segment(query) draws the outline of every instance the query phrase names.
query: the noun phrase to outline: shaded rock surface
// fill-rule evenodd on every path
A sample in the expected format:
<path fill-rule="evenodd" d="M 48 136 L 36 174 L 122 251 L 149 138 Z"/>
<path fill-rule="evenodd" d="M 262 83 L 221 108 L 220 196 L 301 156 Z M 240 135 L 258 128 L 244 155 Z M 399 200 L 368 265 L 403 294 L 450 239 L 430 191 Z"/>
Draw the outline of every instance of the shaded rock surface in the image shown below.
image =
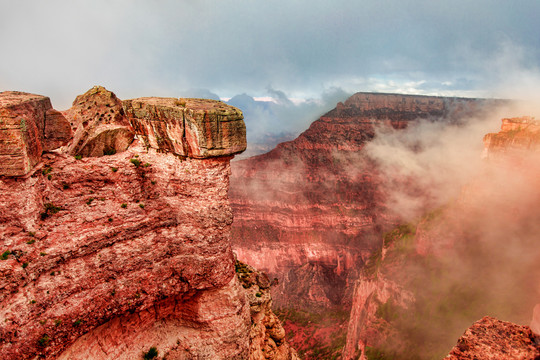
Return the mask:
<path fill-rule="evenodd" d="M 281 360 L 300 360 L 298 356 L 288 343 L 285 337 L 285 331 L 280 321 L 272 310 L 272 299 L 270 291 L 271 283 L 267 275 L 242 262 L 237 261 L 235 265 L 237 275 L 249 301 L 251 318 L 250 345 L 250 351 L 249 360 L 256 360 L 272 359 Z"/>
<path fill-rule="evenodd" d="M 450 360 L 463 360 L 467 359 L 484 360 L 534 360 L 540 358 L 540 339 L 526 326 L 522 326 L 503 321 L 490 317 L 485 317 L 476 322 L 469 328 L 465 332 L 459 339 L 456 345 L 445 359 Z"/>

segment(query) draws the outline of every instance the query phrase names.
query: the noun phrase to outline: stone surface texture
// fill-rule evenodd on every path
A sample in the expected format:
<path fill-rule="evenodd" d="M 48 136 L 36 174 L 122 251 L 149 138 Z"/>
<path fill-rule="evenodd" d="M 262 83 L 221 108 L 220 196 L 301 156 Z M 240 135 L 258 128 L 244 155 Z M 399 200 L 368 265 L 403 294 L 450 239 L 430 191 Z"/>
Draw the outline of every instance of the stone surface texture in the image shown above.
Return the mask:
<path fill-rule="evenodd" d="M 124 101 L 124 108 L 129 120 L 147 146 L 158 150 L 171 152 L 181 156 L 188 156 L 194 158 L 204 158 L 218 156 L 225 156 L 244 151 L 246 147 L 246 130 L 242 112 L 236 108 L 215 100 L 163 98 L 139 98 Z"/>
<path fill-rule="evenodd" d="M 12 91 L 0 92 L 0 176 L 23 176 L 28 174 L 40 160 L 41 155 L 44 150 L 51 150 L 67 143 L 71 135 L 71 130 L 66 120 L 57 112 L 53 109 L 49 98 L 44 96 Z"/>
<path fill-rule="evenodd" d="M 238 278 L 246 292 L 250 307 L 251 320 L 250 343 L 250 360 L 263 360 L 267 359 L 286 360 L 300 360 L 298 356 L 285 339 L 285 330 L 280 321 L 272 310 L 272 299 L 270 291 L 271 283 L 267 275 L 244 263 L 237 261 L 235 266 Z"/>
<path fill-rule="evenodd" d="M 79 96 L 75 99 L 71 108 L 65 112 L 65 116 L 70 122 L 74 130 L 74 135 L 73 140 L 68 150 L 70 154 L 85 157 L 97 157 L 123 151 L 130 145 L 134 138 L 134 132 L 124 114 L 121 100 L 117 98 L 115 94 L 100 86 L 95 86 L 84 94 Z"/>
<path fill-rule="evenodd" d="M 250 343 L 265 344 L 274 339 L 274 355 L 264 359 L 293 359 L 293 352 L 280 341 L 279 326 L 270 313 L 256 319 L 273 325 L 254 326 L 270 330 L 253 335 L 249 298 L 259 298 L 242 287 L 235 274 L 235 262 L 230 241 L 232 214 L 228 198 L 230 164 L 233 154 L 242 150 L 242 134 L 225 134 L 221 126 L 219 138 L 212 134 L 216 127 L 196 129 L 197 125 L 206 126 L 203 121 L 189 125 L 208 139 L 221 139 L 219 151 L 207 153 L 199 158 L 180 157 L 169 149 L 149 147 L 139 139 L 132 142 L 134 133 L 123 112 L 122 104 L 113 93 L 101 87 L 95 87 L 76 99 L 72 108 L 61 114 L 51 108 L 48 98 L 18 93 L 3 93 L 1 97 L 2 124 L 10 124 L 0 136 L 29 146 L 24 164 L 8 175 L 26 174 L 33 165 L 35 170 L 25 177 L 2 176 L 0 181 L 0 351 L 3 359 L 138 359 L 155 346 L 161 359 L 250 359 Z M 70 131 L 62 121 L 64 114 L 75 130 L 72 142 L 54 152 L 42 153 L 41 138 L 63 139 Z M 194 99 L 195 113 L 205 114 L 219 106 L 212 102 Z M 57 130 L 42 135 L 48 119 L 57 126 Z M 267 282 L 259 281 L 265 292 L 264 299 L 269 299 Z M 156 143 L 154 135 L 138 133 L 148 141 Z M 26 133 L 17 122 L 21 116 L 25 117 Z M 184 122 L 182 115 L 170 121 Z M 227 137 L 236 138 L 228 143 Z"/>
<path fill-rule="evenodd" d="M 514 324 L 486 316 L 472 325 L 459 339 L 456 345 L 444 360 L 533 360 L 540 358 L 540 346 L 538 337 L 533 333 L 529 327 Z"/>

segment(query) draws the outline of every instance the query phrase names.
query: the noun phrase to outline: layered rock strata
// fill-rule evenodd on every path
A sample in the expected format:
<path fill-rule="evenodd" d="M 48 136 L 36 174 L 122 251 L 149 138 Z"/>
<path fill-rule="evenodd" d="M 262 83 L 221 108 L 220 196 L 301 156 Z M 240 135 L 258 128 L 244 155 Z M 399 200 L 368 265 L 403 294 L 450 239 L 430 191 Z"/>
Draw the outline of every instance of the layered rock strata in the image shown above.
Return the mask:
<path fill-rule="evenodd" d="M 250 343 L 258 341 L 257 335 L 251 335 L 250 307 L 246 293 L 235 275 L 235 262 L 230 244 L 231 211 L 228 199 L 230 160 L 234 154 L 245 149 L 245 133 L 242 129 L 241 113 L 227 108 L 232 117 L 229 122 L 227 113 L 221 112 L 217 123 L 235 123 L 235 128 L 212 125 L 213 115 L 222 106 L 212 101 L 188 100 L 185 105 L 175 105 L 168 100 L 153 98 L 132 100 L 123 111 L 118 98 L 103 88 L 97 87 L 77 98 L 72 109 L 63 112 L 73 125 L 75 135 L 72 142 L 58 151 L 42 154 L 43 147 L 39 143 L 42 128 L 32 122 L 28 138 L 20 135 L 21 127 L 18 123 L 19 139 L 34 147 L 25 154 L 29 160 L 15 171 L 5 171 L 3 175 L 28 175 L 21 178 L 6 176 L 0 178 L 0 351 L 5 360 L 44 358 L 75 359 L 134 359 L 154 354 L 171 359 L 246 359 L 250 357 Z M 160 123 L 160 129 L 170 129 L 185 121 L 183 116 L 165 118 L 148 110 L 156 103 L 163 104 L 159 111 L 170 114 L 197 113 L 202 121 L 190 123 L 191 131 L 202 136 L 195 142 L 188 140 L 190 152 L 182 156 L 166 147 L 146 146 L 159 143 L 155 133 L 138 132 L 142 123 Z M 42 120 L 47 111 L 57 117 L 61 116 L 47 107 L 48 98 L 18 93 L 2 103 L 2 119 L 15 107 L 19 115 L 23 110 Z M 279 332 L 279 327 L 267 325 L 274 319 L 269 313 L 260 318 L 268 331 Z M 129 109 L 133 101 L 141 105 L 136 115 Z M 132 130 L 144 140 L 130 141 Z M 282 338 L 275 334 L 269 337 L 277 344 Z M 10 143 L 6 144 L 11 152 L 17 147 Z"/>
<path fill-rule="evenodd" d="M 376 166 L 363 152 L 364 145 L 374 137 L 377 128 L 387 126 L 403 128 L 420 118 L 438 121 L 459 122 L 466 116 L 482 110 L 484 101 L 469 99 L 387 94 L 357 93 L 311 124 L 310 128 L 293 141 L 280 144 L 269 153 L 233 163 L 230 196 L 235 218 L 233 226 L 233 242 L 239 258 L 280 279 L 280 284 L 274 291 L 274 299 L 279 307 L 297 303 L 307 308 L 316 307 L 347 306 L 350 302 L 356 272 L 363 264 L 375 246 L 381 233 L 397 223 L 385 210 L 384 195 L 378 186 L 381 180 Z"/>
<path fill-rule="evenodd" d="M 40 160 L 41 155 L 44 150 L 51 150 L 67 143 L 71 136 L 71 129 L 66 119 L 58 112 L 53 109 L 48 97 L 20 92 L 8 91 L 0 93 L 0 176 L 26 176 Z"/>
<path fill-rule="evenodd" d="M 182 156 L 187 156 L 193 158 L 203 158 L 229 155 L 241 152 L 246 149 L 246 130 L 241 111 L 220 101 L 192 99 L 156 98 L 140 98 L 124 101 L 124 107 L 130 122 L 134 127 L 147 146 L 162 151 L 167 151 Z"/>

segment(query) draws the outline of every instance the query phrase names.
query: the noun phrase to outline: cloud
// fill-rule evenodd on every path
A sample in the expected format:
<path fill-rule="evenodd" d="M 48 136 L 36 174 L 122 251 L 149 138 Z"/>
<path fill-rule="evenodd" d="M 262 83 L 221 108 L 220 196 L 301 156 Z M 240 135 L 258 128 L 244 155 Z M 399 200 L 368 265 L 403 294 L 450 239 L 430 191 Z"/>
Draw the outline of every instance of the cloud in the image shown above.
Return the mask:
<path fill-rule="evenodd" d="M 250 2 L 235 0 L 225 2 L 157 0 L 150 3 L 142 0 L 96 0 L 91 2 L 39 1 L 16 1 L 0 0 L 0 40 L 2 44 L 0 63 L 0 90 L 17 89 L 50 95 L 56 107 L 68 107 L 75 96 L 96 84 L 101 84 L 116 92 L 122 98 L 145 96 L 176 96 L 182 89 L 201 88 L 227 98 L 245 92 L 255 97 L 267 94 L 267 88 L 283 90 L 290 98 L 316 98 L 326 89 L 337 86 L 348 92 L 376 90 L 367 79 L 382 79 L 386 91 L 411 91 L 415 89 L 436 93 L 450 90 L 437 84 L 451 83 L 455 92 L 482 89 L 495 74 L 482 65 L 499 55 L 501 42 L 508 41 L 524 49 L 529 66 L 539 66 L 540 40 L 532 29 L 537 28 L 534 16 L 540 9 L 538 1 L 524 0 L 517 6 L 505 1 L 454 1 L 450 3 L 416 0 L 380 2 L 343 0 L 333 3 L 306 1 Z M 422 81 L 432 86 L 422 88 Z"/>
<path fill-rule="evenodd" d="M 248 150 L 241 156 L 236 156 L 239 159 L 269 151 L 278 143 L 294 139 L 302 131 L 308 128 L 310 124 L 322 115 L 332 109 L 339 101 L 343 101 L 351 95 L 340 88 L 332 88 L 325 91 L 317 98 L 313 98 L 297 102 L 292 101 L 284 92 L 268 87 L 268 93 L 273 101 L 257 101 L 251 96 L 246 94 L 236 95 L 226 102 L 231 105 L 237 107 L 243 111 L 247 129 Z"/>

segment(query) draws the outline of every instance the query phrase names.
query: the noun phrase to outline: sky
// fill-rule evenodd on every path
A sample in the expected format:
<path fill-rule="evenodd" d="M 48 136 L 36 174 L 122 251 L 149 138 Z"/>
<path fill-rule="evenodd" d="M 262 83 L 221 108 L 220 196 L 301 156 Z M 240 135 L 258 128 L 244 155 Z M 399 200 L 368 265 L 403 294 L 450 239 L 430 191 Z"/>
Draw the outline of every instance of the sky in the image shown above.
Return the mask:
<path fill-rule="evenodd" d="M 296 132 L 305 127 L 306 119 L 297 119 L 306 103 L 312 116 L 317 105 L 319 115 L 334 107 L 336 99 L 360 91 L 390 92 L 453 96 L 512 97 L 527 96 L 540 80 L 540 22 L 540 1 L 474 0 L 433 1 L 423 0 L 299 0 L 279 1 L 231 0 L 46 0 L 0 0 L 0 90 L 20 90 L 49 96 L 57 109 L 67 109 L 75 97 L 95 85 L 102 85 L 124 99 L 142 96 L 203 97 L 229 99 L 242 94 L 247 102 L 255 99 L 256 111 L 247 110 L 247 115 L 258 116 L 266 107 L 257 100 L 272 98 L 292 115 L 285 116 L 283 111 L 268 112 L 276 125 L 271 128 L 273 132 Z M 252 128 L 263 134 L 267 127 L 258 125 L 269 122 L 252 120 Z"/>

